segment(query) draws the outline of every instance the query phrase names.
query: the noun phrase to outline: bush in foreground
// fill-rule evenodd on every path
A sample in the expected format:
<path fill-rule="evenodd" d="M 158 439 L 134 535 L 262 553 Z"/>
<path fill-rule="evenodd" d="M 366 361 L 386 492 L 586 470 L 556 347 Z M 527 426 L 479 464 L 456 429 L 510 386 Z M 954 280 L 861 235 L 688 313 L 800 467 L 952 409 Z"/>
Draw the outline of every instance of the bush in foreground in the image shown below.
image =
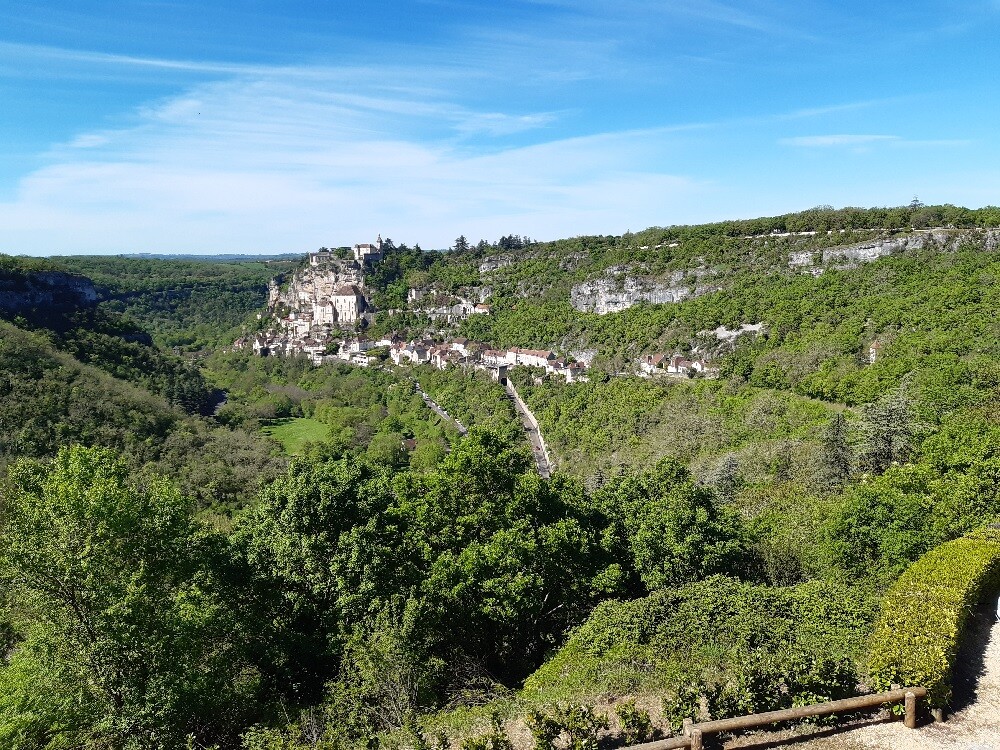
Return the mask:
<path fill-rule="evenodd" d="M 991 528 L 979 531 L 939 546 L 923 556 L 910 566 L 887 593 L 883 601 L 882 612 L 871 637 L 868 656 L 868 668 L 873 689 L 886 690 L 893 684 L 927 687 L 930 703 L 933 707 L 947 707 L 951 697 L 952 672 L 961 637 L 970 613 L 986 593 L 1000 588 L 1000 529 Z"/>

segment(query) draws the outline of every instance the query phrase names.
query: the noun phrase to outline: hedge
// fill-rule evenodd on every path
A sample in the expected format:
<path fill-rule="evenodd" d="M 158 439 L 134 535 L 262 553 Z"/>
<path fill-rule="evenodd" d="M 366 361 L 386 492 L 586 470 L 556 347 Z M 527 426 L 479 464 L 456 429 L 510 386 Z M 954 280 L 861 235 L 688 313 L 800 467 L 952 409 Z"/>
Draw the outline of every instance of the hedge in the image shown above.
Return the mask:
<path fill-rule="evenodd" d="M 994 593 L 1000 586 L 1000 529 L 990 527 L 936 547 L 912 564 L 885 595 L 880 616 L 869 641 L 868 672 L 873 690 L 888 690 L 892 684 L 927 687 L 930 706 L 942 708 L 948 706 L 951 696 L 952 671 L 961 638 L 971 611 L 987 593 Z"/>

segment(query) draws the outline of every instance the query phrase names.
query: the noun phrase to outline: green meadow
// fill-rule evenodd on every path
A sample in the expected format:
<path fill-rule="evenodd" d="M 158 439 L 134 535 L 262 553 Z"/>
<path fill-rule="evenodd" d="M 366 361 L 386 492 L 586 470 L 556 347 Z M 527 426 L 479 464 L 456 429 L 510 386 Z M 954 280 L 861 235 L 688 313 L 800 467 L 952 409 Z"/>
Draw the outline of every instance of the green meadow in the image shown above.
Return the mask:
<path fill-rule="evenodd" d="M 330 428 L 325 424 L 312 418 L 288 418 L 274 420 L 261 428 L 263 433 L 279 441 L 288 455 L 297 455 L 302 453 L 306 444 L 310 442 L 321 442 L 327 440 L 330 436 Z"/>

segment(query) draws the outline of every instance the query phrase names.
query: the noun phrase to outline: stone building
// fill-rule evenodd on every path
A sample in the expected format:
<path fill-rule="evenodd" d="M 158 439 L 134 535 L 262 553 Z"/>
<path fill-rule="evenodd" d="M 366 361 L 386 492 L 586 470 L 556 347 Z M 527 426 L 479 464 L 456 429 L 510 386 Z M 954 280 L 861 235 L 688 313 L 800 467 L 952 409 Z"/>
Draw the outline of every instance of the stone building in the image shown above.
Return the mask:
<path fill-rule="evenodd" d="M 366 309 L 366 303 L 364 295 L 357 285 L 351 284 L 345 284 L 336 289 L 329 299 L 336 316 L 335 323 L 342 325 L 355 323 Z"/>

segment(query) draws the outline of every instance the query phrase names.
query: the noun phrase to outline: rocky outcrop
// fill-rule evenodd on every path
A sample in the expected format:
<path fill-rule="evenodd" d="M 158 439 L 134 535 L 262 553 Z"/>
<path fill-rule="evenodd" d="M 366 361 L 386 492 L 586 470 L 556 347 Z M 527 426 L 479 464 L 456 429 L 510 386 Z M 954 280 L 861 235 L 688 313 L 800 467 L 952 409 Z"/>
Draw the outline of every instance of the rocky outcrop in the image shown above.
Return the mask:
<path fill-rule="evenodd" d="M 363 287 L 363 272 L 361 266 L 354 261 L 334 259 L 315 266 L 311 265 L 297 271 L 293 275 L 286 289 L 282 290 L 273 280 L 269 286 L 268 307 L 273 311 L 279 306 L 283 306 L 289 310 L 301 312 L 312 312 L 314 304 L 325 298 L 329 298 L 335 295 L 339 289 L 346 285 L 358 285 Z"/>
<path fill-rule="evenodd" d="M 269 284 L 267 305 L 271 318 L 269 330 L 252 337 L 238 339 L 234 348 L 252 348 L 255 353 L 285 356 L 306 355 L 317 364 L 323 361 L 331 347 L 336 348 L 345 330 L 351 331 L 359 324 L 371 324 L 376 310 L 370 301 L 364 282 L 365 267 L 356 260 L 336 258 L 329 251 L 310 254 L 309 264 L 293 272 L 285 285 L 274 279 Z"/>
<path fill-rule="evenodd" d="M 85 277 L 57 271 L 37 271 L 31 272 L 9 271 L 0 271 L 0 312 L 14 316 L 22 311 L 44 309 L 60 310 L 95 306 L 98 298 L 93 282 Z"/>
<path fill-rule="evenodd" d="M 966 241 L 974 242 L 990 252 L 1000 246 L 1000 231 L 931 229 L 927 230 L 917 230 L 907 234 L 892 235 L 865 242 L 826 248 L 821 251 L 798 251 L 789 253 L 788 268 L 808 271 L 818 264 L 841 269 L 850 268 L 891 255 L 924 248 L 933 245 L 945 250 L 952 249 Z"/>
<path fill-rule="evenodd" d="M 488 273 L 497 270 L 511 266 L 514 262 L 513 255 L 499 255 L 484 258 L 480 263 L 478 269 L 480 274 Z"/>
<path fill-rule="evenodd" d="M 677 270 L 666 279 L 655 279 L 647 277 L 628 275 L 627 269 L 616 267 L 607 270 L 604 277 L 582 282 L 573 287 L 570 294 L 571 303 L 576 310 L 603 314 L 625 310 L 641 302 L 652 304 L 663 304 L 674 303 L 716 290 L 714 287 L 700 283 L 706 272 L 702 268 L 694 272 L 699 282 L 692 285 L 685 282 L 685 274 Z"/>

